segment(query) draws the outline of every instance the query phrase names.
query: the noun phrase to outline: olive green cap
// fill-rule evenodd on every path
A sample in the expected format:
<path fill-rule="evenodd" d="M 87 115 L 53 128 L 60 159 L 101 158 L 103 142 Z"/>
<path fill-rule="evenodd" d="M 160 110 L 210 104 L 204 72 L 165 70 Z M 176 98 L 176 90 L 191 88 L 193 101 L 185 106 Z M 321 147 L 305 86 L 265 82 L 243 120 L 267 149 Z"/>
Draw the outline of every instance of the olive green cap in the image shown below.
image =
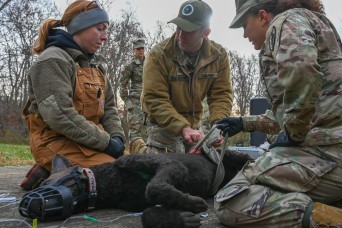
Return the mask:
<path fill-rule="evenodd" d="M 180 8 L 178 16 L 172 20 L 167 23 L 174 23 L 184 31 L 188 32 L 192 32 L 202 28 L 207 27 L 210 25 L 210 21 L 212 14 L 212 10 L 208 4 L 203 1 L 199 0 L 190 0 L 183 3 Z"/>
<path fill-rule="evenodd" d="M 250 9 L 263 4 L 273 1 L 274 0 L 235 0 L 236 10 L 236 14 L 234 18 L 229 27 L 232 28 L 239 28 L 243 26 L 243 21 L 242 21 L 246 15 L 246 14 Z"/>

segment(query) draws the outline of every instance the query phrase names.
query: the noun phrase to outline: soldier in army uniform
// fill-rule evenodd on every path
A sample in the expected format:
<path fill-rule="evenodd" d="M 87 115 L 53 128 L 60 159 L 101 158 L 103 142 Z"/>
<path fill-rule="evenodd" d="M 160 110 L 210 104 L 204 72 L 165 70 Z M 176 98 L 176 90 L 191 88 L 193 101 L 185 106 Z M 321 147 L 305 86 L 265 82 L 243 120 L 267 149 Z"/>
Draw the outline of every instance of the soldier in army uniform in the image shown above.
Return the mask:
<path fill-rule="evenodd" d="M 319 0 L 304 1 L 298 0 L 236 0 L 236 15 L 229 27 L 234 28 L 244 27 L 244 36 L 253 44 L 255 49 L 260 50 L 260 70 L 265 94 L 272 105 L 272 110 L 263 115 L 242 117 L 228 117 L 218 122 L 224 134 L 231 136 L 241 131 L 260 131 L 271 134 L 279 133 L 274 143 L 270 145 L 269 150 L 255 161 L 247 164 L 235 178 L 215 195 L 215 207 L 216 213 L 222 223 L 231 227 L 340 227 L 342 223 L 342 211 L 341 207 L 342 193 L 342 52 L 341 40 L 335 28 L 324 13 L 323 6 Z"/>
<path fill-rule="evenodd" d="M 143 66 L 145 58 L 145 42 L 144 38 L 137 38 L 133 40 L 133 46 L 134 58 L 122 71 L 122 75 L 120 81 L 120 95 L 125 103 L 125 107 L 127 111 L 128 116 L 129 132 L 129 151 L 131 154 L 144 153 L 147 147 L 146 148 L 145 142 L 147 137 L 146 128 L 144 121 L 144 114 L 142 111 L 140 103 L 140 99 L 142 88 L 142 78 Z"/>
<path fill-rule="evenodd" d="M 149 126 L 147 143 L 148 147 L 148 153 L 183 153 L 202 138 L 205 134 L 199 129 L 203 112 L 202 102 L 206 96 L 210 113 L 209 121 L 211 125 L 216 121 L 229 115 L 232 107 L 232 90 L 228 57 L 227 53 L 222 46 L 208 39 L 210 32 L 210 18 L 212 14 L 211 8 L 203 1 L 191 0 L 183 3 L 180 8 L 178 16 L 169 22 L 177 25 L 176 32 L 169 38 L 154 46 L 147 57 L 144 68 L 143 79 L 142 108 L 148 115 Z"/>

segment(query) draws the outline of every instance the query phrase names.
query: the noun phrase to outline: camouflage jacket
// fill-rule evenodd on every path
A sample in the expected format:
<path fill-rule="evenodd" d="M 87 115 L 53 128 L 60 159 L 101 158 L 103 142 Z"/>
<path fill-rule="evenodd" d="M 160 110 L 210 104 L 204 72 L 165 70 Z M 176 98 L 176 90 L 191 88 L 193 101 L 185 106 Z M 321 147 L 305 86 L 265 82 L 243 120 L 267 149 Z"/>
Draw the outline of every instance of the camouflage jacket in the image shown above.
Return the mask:
<path fill-rule="evenodd" d="M 120 84 L 120 95 L 126 105 L 129 103 L 131 98 L 140 99 L 140 97 L 142 90 L 142 75 L 144 60 L 140 60 L 136 58 L 130 63 L 131 64 L 126 65 L 122 71 L 121 73 Z"/>
<path fill-rule="evenodd" d="M 267 32 L 264 46 L 260 53 L 260 59 L 261 79 L 264 85 L 265 93 L 272 105 L 273 118 L 267 115 L 243 118 L 245 131 L 263 131 L 271 134 L 281 129 L 295 141 L 304 141 L 302 145 L 312 146 L 342 143 L 342 53 L 341 42 L 336 30 L 329 20 L 324 15 L 307 10 L 299 8 L 286 11 L 276 16 L 271 23 Z"/>
<path fill-rule="evenodd" d="M 171 38 L 169 38 L 154 46 L 147 56 L 143 71 L 143 77 L 142 108 L 158 125 L 174 135 L 179 135 L 182 129 L 186 126 L 190 126 L 193 128 L 199 128 L 201 117 L 203 111 L 202 102 L 206 95 L 210 113 L 210 117 L 209 122 L 212 123 L 216 120 L 229 116 L 232 108 L 232 88 L 230 74 L 230 67 L 227 52 L 222 46 L 208 39 L 204 39 L 201 53 L 197 64 L 194 69 L 190 69 L 189 64 L 190 60 L 185 54 L 180 51 L 174 34 Z"/>

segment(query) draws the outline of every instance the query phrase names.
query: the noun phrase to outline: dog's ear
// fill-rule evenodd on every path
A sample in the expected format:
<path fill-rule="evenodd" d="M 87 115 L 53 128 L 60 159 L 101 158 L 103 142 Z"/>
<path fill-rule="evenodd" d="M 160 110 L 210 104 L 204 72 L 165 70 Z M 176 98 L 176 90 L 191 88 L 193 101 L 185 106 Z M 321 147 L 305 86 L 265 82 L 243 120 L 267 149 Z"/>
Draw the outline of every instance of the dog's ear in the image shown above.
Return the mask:
<path fill-rule="evenodd" d="M 52 161 L 52 165 L 51 174 L 54 173 L 58 172 L 69 167 L 71 167 L 73 166 L 71 162 L 66 158 L 58 154 L 56 154 Z"/>

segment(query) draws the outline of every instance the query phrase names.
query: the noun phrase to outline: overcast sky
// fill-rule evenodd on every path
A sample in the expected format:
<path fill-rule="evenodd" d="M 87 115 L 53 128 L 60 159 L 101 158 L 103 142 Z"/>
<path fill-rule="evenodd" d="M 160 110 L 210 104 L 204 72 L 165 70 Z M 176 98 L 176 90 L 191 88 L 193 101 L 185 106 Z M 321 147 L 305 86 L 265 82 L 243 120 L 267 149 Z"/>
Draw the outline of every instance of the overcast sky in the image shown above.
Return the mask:
<path fill-rule="evenodd" d="M 243 33 L 242 29 L 229 29 L 229 25 L 235 15 L 235 0 L 206 0 L 213 10 L 213 15 L 211 21 L 211 25 L 212 31 L 209 37 L 210 39 L 214 40 L 230 50 L 235 50 L 242 54 L 248 55 L 253 53 L 257 53 L 247 39 L 243 39 Z M 121 9 L 133 9 L 136 13 L 137 18 L 140 22 L 145 30 L 153 30 L 156 24 L 156 21 L 159 20 L 163 22 L 167 22 L 178 15 L 179 7 L 185 0 L 114 0 L 112 8 L 113 8 L 109 13 L 111 19 L 115 19 L 119 14 Z M 342 0 L 322 0 L 325 7 L 325 10 L 328 17 L 334 24 L 336 28 L 341 34 L 342 28 L 342 18 L 340 10 L 342 9 Z M 55 0 L 55 1 L 63 13 L 66 0 Z"/>

